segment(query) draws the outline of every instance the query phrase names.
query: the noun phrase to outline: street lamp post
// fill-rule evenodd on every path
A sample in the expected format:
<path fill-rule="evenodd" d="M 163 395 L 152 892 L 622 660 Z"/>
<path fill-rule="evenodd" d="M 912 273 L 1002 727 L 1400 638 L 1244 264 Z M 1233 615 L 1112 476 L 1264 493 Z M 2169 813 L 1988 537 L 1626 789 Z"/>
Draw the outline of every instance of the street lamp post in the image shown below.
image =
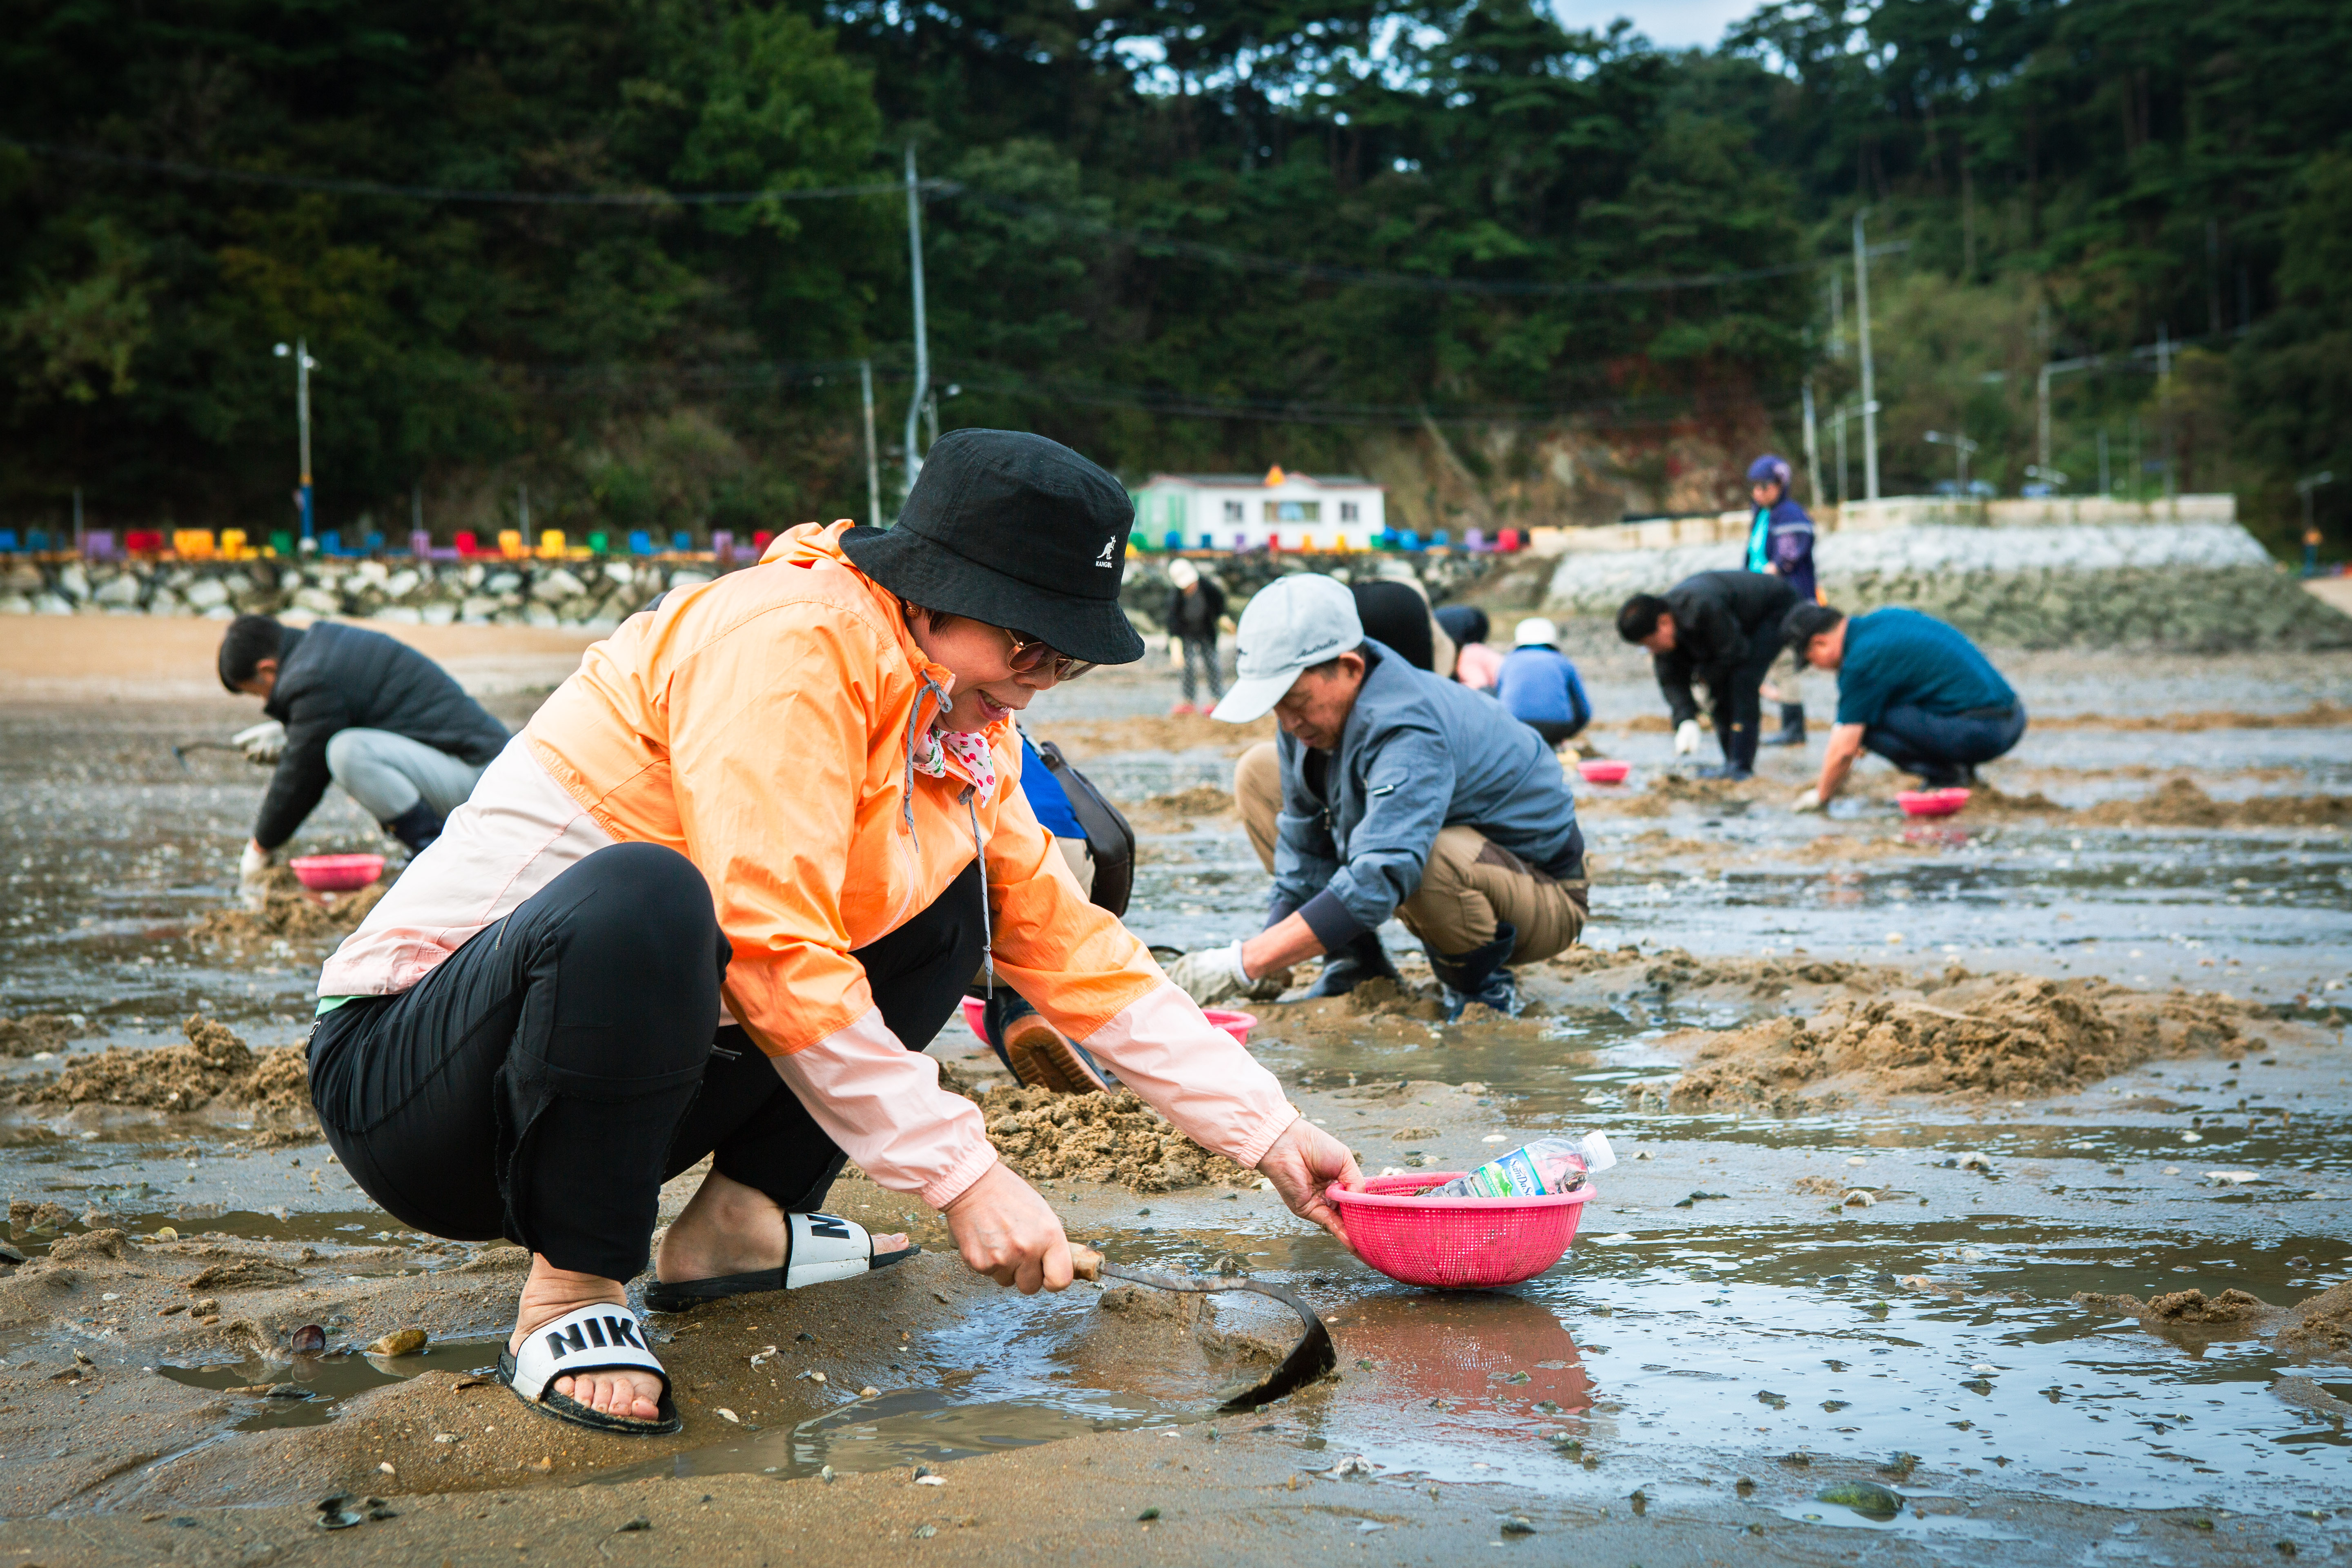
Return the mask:
<path fill-rule="evenodd" d="M 910 494 L 922 463 L 918 451 L 919 423 L 930 392 L 923 262 L 920 226 L 920 198 L 914 146 L 910 141 L 906 147 L 905 177 L 911 278 L 914 353 L 914 383 L 908 402 L 905 428 L 905 475 L 908 490 Z"/>
<path fill-rule="evenodd" d="M 1979 448 L 1979 444 L 1961 435 L 1930 431 L 1924 437 L 1930 444 L 1951 446 L 1956 449 L 1957 463 L 1958 492 L 1960 499 L 1965 500 L 1969 494 L 1968 466 L 1969 456 Z"/>
<path fill-rule="evenodd" d="M 307 542 L 314 537 L 313 482 L 311 462 L 309 388 L 310 371 L 318 363 L 307 353 L 306 340 L 299 337 L 291 348 L 282 342 L 274 346 L 275 357 L 293 357 L 298 372 L 297 394 L 300 476 L 299 492 L 300 537 Z"/>
<path fill-rule="evenodd" d="M 2099 367 L 2102 356 L 2092 355 L 2043 363 L 2037 374 L 2038 430 L 2037 455 L 2039 466 L 2046 469 L 2052 463 L 2051 383 L 2053 376 Z"/>

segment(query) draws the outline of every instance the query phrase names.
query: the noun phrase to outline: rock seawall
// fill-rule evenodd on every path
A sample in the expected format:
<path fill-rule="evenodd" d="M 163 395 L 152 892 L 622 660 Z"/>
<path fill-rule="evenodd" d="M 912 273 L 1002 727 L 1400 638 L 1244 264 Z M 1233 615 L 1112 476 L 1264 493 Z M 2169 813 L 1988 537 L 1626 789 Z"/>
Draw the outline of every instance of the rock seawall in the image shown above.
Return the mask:
<path fill-rule="evenodd" d="M 2304 591 L 2235 523 L 2201 522 L 2133 526 L 2072 525 L 1995 529 L 1934 525 L 1822 536 L 1815 559 L 1824 597 L 1851 611 L 1903 604 L 1938 616 L 1981 641 L 2020 647 L 2165 647 L 2200 651 L 2352 647 L 2352 620 Z M 1562 558 L 1553 572 L 1545 604 L 1555 615 L 1610 616 L 1634 592 L 1659 592 L 1695 572 L 1738 568 L 1744 552 L 1738 543 L 1716 543 L 1668 549 L 1576 552 Z"/>

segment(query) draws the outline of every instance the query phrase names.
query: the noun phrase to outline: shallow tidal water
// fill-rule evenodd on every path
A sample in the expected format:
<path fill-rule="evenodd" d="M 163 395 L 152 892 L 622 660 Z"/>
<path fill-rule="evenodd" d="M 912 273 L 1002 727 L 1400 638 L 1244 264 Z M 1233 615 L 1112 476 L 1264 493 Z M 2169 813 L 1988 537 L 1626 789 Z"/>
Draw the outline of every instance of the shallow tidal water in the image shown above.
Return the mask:
<path fill-rule="evenodd" d="M 2133 1510 L 2189 1507 L 2270 1517 L 2306 1551 L 2352 1552 L 2352 1439 L 2272 1392 L 2286 1374 L 2352 1401 L 2352 1367 L 2290 1365 L 2257 1338 L 2187 1349 L 2072 1304 L 2074 1293 L 2240 1289 L 2288 1303 L 2352 1276 L 2352 1057 L 2327 1071 L 2158 1062 L 2109 1086 L 2139 1096 L 2130 1112 L 2101 1113 L 2091 1101 L 1798 1118 L 1697 1117 L 1634 1110 L 1627 1090 L 1674 1070 L 1647 1043 L 1669 1028 L 1740 1021 L 1727 1004 L 1635 998 L 1570 1010 L 1508 1039 L 1434 1029 L 1334 1047 L 1288 1036 L 1271 1016 L 1259 1048 L 1286 1082 L 1335 1092 L 1355 1079 L 1475 1086 L 1499 1138 L 1599 1125 L 1645 1163 L 1604 1179 L 1564 1262 L 1507 1291 L 1436 1294 L 1393 1285 L 1286 1217 L 1240 1215 L 1208 1194 L 1067 1195 L 1073 1229 L 1134 1264 L 1243 1266 L 1299 1283 L 1333 1320 L 1341 1377 L 1247 1419 L 1297 1444 L 1302 1470 L 1363 1454 L 1381 1484 L 1506 1482 L 1553 1496 L 1671 1506 L 1759 1482 L 1759 1506 L 1830 1528 L 1949 1538 L 1963 1555 L 2032 1561 L 2032 1542 L 1964 1507 L 1971 1487 L 2032 1492 Z M 2352 835 L 2324 828 L 2215 832 L 1967 824 L 1926 854 L 1823 863 L 1802 853 L 1822 827 L 1776 810 L 1684 807 L 1662 817 L 1589 816 L 1595 857 L 1639 858 L 1644 833 L 1717 846 L 1717 859 L 1596 882 L 1591 943 L 1923 961 L 2228 990 L 2315 1017 L 2352 968 Z M 230 965 L 184 940 L 224 894 L 258 780 L 215 758 L 182 775 L 135 725 L 76 749 L 8 747 L 0 827 L 0 1013 L 82 1012 L 104 1032 L 70 1047 L 176 1043 L 183 1016 L 203 1009 L 260 1047 L 302 1037 L 315 960 L 296 951 Z M 1212 1381 L 1172 1368 L 1105 1378 L 1091 1291 L 1055 1299 L 995 1296 L 927 1345 L 904 1383 L 795 1426 L 776 1426 L 609 1476 L 888 1469 L 1113 1430 L 1171 1448 L 1206 1442 Z M 315 1147 L 215 1160 L 235 1123 L 14 1110 L 0 1131 L 0 1182 L 8 1194 L 102 1209 L 115 1222 L 357 1247 L 397 1231 Z M 1265 880 L 1234 824 L 1210 818 L 1150 835 L 1129 923 L 1149 942 L 1183 948 L 1243 933 L 1264 908 Z M 2147 735 L 2053 731 L 2019 760 L 2041 771 L 2134 767 L 2199 747 L 2230 767 L 2283 770 L 2261 789 L 2315 794 L 2352 781 L 2352 730 Z M 355 1356 L 163 1369 L 202 1388 L 294 1383 L 300 1396 L 260 1402 L 240 1428 L 331 1421 L 339 1400 L 404 1375 L 488 1364 L 498 1338 L 484 1332 L 393 1363 Z M 1225 782 L 1230 760 L 1207 752 L 1109 755 L 1083 764 L 1123 800 Z M 1788 1200 L 1786 1175 L 1860 1158 L 1896 1197 L 1859 1215 Z M 1789 1496 L 1860 1463 L 1931 1509 L 1884 1521 Z M 373 828 L 331 796 L 301 847 L 373 847 Z M 1716 1197 L 1612 1208 L 1611 1195 L 1664 1167 Z M 1265 1303 L 1219 1300 L 1219 1322 L 1281 1338 L 1291 1330 Z M 1642 773 L 1668 766 L 1664 737 L 1636 734 L 1621 750 Z M 1942 1162 L 1971 1150 L 1996 1163 L 1963 1192 Z M 1064 717 L 1150 710 L 1114 689 Z M 2218 1192 L 2203 1177 L 2216 1165 L 2258 1170 L 2261 1182 Z M 2080 805 L 2119 787 L 2105 773 L 2053 795 Z M 1367 1164 L 1420 1152 L 1383 1142 Z"/>

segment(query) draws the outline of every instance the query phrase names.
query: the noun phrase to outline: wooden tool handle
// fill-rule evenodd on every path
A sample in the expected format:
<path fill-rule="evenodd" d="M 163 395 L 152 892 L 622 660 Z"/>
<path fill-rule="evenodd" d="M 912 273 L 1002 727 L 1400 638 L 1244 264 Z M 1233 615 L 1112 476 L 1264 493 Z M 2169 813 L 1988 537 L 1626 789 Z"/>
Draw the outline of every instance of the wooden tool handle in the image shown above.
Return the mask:
<path fill-rule="evenodd" d="M 1070 1245 L 1074 1277 L 1092 1281 L 1100 1279 L 1104 1259 L 1101 1254 L 1081 1244 Z"/>

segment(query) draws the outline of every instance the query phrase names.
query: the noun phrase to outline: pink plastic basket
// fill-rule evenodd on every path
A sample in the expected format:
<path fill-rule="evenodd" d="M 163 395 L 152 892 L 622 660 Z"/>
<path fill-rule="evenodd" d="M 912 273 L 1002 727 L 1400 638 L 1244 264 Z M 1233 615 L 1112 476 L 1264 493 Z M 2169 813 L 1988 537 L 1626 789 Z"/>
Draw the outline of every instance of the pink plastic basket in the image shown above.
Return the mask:
<path fill-rule="evenodd" d="M 1244 1012 L 1211 1008 L 1203 1010 L 1205 1017 L 1213 1026 L 1232 1035 L 1238 1044 L 1247 1045 L 1248 1035 L 1260 1020 L 1255 1015 Z M 967 1026 L 974 1036 L 984 1039 L 984 1003 L 982 999 L 967 996 L 961 1000 L 962 1016 Z"/>
<path fill-rule="evenodd" d="M 1599 784 L 1612 784 L 1623 782 L 1630 773 L 1631 763 L 1620 760 L 1591 759 L 1580 762 L 1579 766 L 1580 776 L 1587 782 Z"/>
<path fill-rule="evenodd" d="M 1451 1181 L 1463 1172 L 1420 1172 L 1410 1175 L 1367 1178 L 1359 1188 L 1334 1184 L 1327 1194 L 1339 1209 L 1352 1248 L 1365 1263 L 1402 1283 L 1443 1289 L 1495 1288 L 1528 1279 L 1557 1263 L 1571 1244 L 1582 1207 L 1593 1192 L 1589 1185 L 1570 1193 L 1522 1198 L 1431 1197 L 1411 1195 L 1419 1189 Z"/>
<path fill-rule="evenodd" d="M 341 854 L 294 858 L 288 863 L 304 888 L 316 891 L 349 891 L 371 885 L 382 876 L 386 858 L 374 854 Z"/>
<path fill-rule="evenodd" d="M 1907 791 L 1899 793 L 1896 798 L 1900 807 L 1906 815 L 1916 817 L 1933 817 L 1953 815 L 1964 807 L 1970 797 L 1970 791 L 1963 787 L 1950 787 L 1924 791 Z"/>

